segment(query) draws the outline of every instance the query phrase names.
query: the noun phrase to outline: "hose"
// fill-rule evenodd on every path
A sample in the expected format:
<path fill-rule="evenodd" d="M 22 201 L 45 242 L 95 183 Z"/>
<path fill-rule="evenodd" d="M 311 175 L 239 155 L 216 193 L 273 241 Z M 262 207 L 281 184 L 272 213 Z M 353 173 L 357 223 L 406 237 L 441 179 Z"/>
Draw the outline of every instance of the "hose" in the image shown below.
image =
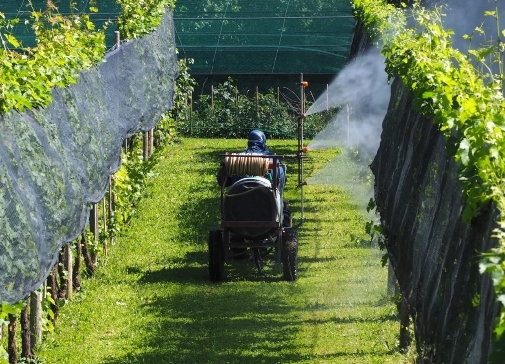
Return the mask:
<path fill-rule="evenodd" d="M 226 172 L 227 177 L 232 177 L 233 175 L 242 176 L 248 175 L 253 176 L 261 176 L 265 175 L 268 171 L 269 162 L 269 158 L 262 157 L 259 153 L 257 157 L 251 156 L 255 154 L 246 154 L 248 155 L 234 153 L 230 155 L 225 156 L 225 160 L 224 160 Z"/>

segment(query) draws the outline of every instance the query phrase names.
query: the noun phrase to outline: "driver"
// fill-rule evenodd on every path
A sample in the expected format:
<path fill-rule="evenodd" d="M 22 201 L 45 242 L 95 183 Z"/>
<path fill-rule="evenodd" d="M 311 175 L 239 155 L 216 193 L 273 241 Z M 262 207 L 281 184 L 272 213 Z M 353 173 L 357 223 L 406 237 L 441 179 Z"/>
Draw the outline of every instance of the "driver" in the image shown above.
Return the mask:
<path fill-rule="evenodd" d="M 274 154 L 269 151 L 266 142 L 266 136 L 262 131 L 255 129 L 250 132 L 248 136 L 248 149 L 244 153 L 255 153 L 269 155 Z"/>

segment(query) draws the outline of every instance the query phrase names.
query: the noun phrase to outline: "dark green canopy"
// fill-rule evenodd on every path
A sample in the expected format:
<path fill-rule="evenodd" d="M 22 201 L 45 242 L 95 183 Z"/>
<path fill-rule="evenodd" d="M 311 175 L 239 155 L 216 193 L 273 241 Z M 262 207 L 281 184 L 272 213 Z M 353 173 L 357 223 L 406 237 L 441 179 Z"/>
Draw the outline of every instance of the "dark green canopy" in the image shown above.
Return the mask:
<path fill-rule="evenodd" d="M 218 75 L 223 74 L 337 74 L 346 62 L 350 47 L 355 22 L 349 0 L 218 0 L 214 1 L 198 0 L 178 0 L 175 14 L 176 40 L 180 57 L 193 58 L 196 62 L 191 66 L 192 74 Z"/>

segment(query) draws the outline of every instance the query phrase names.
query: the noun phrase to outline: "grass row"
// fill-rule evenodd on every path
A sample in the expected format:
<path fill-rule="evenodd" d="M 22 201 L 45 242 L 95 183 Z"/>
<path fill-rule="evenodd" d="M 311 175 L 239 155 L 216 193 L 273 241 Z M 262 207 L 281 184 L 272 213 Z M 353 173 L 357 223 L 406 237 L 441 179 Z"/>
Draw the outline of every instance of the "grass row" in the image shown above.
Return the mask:
<path fill-rule="evenodd" d="M 252 261 L 236 261 L 226 266 L 228 279 L 223 283 L 213 284 L 208 281 L 207 256 L 207 237 L 209 229 L 217 227 L 219 219 L 219 190 L 215 179 L 220 153 L 245 149 L 244 140 L 182 139 L 180 144 L 168 146 L 162 151 L 152 179 L 128 231 L 118 238 L 107 259 L 103 260 L 96 276 L 83 282 L 83 288 L 75 299 L 62 308 L 54 333 L 48 336 L 36 353 L 44 363 L 102 363 L 106 364 L 153 363 L 398 363 L 407 360 L 395 350 L 399 325 L 396 318 L 396 308 L 386 296 L 387 270 L 380 266 L 380 251 L 358 244 L 357 236 L 364 238 L 364 221 L 360 210 L 342 189 L 334 185 L 309 185 L 305 187 L 305 222 L 299 229 L 299 279 L 293 283 L 283 281 L 281 264 L 270 264 L 263 275 L 258 274 Z M 295 224 L 300 215 L 300 192 L 296 187 L 296 163 L 289 161 L 286 197 L 291 201 Z M 306 173 L 312 174 L 335 156 L 338 150 L 314 151 L 306 164 Z M 296 149 L 296 141 L 270 141 L 270 148 L 278 153 L 293 153 Z"/>

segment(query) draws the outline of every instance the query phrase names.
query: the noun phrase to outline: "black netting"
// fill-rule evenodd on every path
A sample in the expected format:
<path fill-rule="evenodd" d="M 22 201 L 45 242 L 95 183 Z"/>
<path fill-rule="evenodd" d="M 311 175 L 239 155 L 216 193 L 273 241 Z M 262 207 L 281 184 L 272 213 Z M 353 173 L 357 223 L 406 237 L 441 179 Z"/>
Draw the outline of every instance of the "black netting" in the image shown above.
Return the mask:
<path fill-rule="evenodd" d="M 445 139 L 434 122 L 412 110 L 412 94 L 404 89 L 398 79 L 393 82 L 392 102 L 383 124 L 383 130 L 379 149 L 371 167 L 375 177 L 375 196 L 387 240 L 387 248 L 408 313 L 413 320 L 418 353 L 429 363 L 485 363 L 492 350 L 492 333 L 498 308 L 490 277 L 479 273 L 479 262 L 482 253 L 489 251 L 496 243 L 492 233 L 499 212 L 490 204 L 470 224 L 464 223 L 461 217 L 464 204 L 461 187 L 458 180 L 456 162 L 448 157 L 445 148 Z"/>
<path fill-rule="evenodd" d="M 12 113 L 0 118 L 0 235 L 0 301 L 16 302 L 38 287 L 47 275 L 57 256 L 57 252 L 62 245 L 76 238 L 88 223 L 89 203 L 101 200 L 108 186 L 109 176 L 119 169 L 121 161 L 121 147 L 124 139 L 136 132 L 149 130 L 155 126 L 163 113 L 172 108 L 178 67 L 175 48 L 172 11 L 169 11 L 156 31 L 146 37 L 127 42 L 106 56 L 106 62 L 91 70 L 81 72 L 78 83 L 66 88 L 53 89 L 53 102 L 46 109 Z"/>

